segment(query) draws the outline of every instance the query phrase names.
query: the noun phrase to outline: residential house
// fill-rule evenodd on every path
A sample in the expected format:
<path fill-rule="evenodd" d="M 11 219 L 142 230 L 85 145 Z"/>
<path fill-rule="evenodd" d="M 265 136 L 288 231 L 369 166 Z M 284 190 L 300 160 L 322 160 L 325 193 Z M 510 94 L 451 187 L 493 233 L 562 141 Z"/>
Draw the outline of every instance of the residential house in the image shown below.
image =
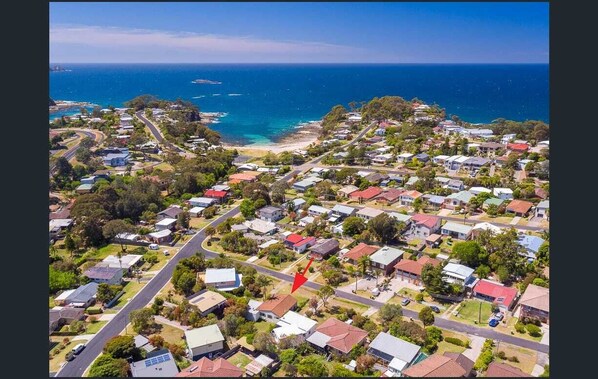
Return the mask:
<path fill-rule="evenodd" d="M 204 282 L 206 286 L 213 287 L 221 291 L 231 291 L 242 286 L 242 274 L 237 274 L 235 268 L 231 268 L 215 269 L 207 268 L 205 273 Z"/>
<path fill-rule="evenodd" d="M 534 217 L 537 217 L 549 220 L 549 200 L 544 200 L 539 202 L 534 211 Z"/>
<path fill-rule="evenodd" d="M 477 171 L 481 169 L 482 167 L 490 164 L 490 159 L 482 157 L 469 157 L 467 160 L 462 163 L 462 169 L 470 171 Z"/>
<path fill-rule="evenodd" d="M 525 256 L 531 261 L 535 260 L 540 247 L 544 244 L 545 240 L 536 236 L 523 234 L 518 236 L 517 243 L 525 249 Z"/>
<path fill-rule="evenodd" d="M 298 182 L 295 182 L 292 186 L 293 189 L 300 192 L 304 192 L 308 189 L 315 186 L 316 182 L 312 180 L 314 179 L 305 179 Z"/>
<path fill-rule="evenodd" d="M 86 308 L 93 304 L 95 301 L 97 290 L 99 284 L 95 282 L 90 282 L 90 283 L 80 286 L 77 289 L 65 291 L 55 298 L 54 301 L 56 305 L 64 306 L 69 305 L 73 307 Z"/>
<path fill-rule="evenodd" d="M 416 285 L 422 285 L 421 275 L 423 267 L 427 264 L 432 264 L 430 265 L 436 266 L 441 263 L 439 260 L 432 258 L 426 255 L 424 255 L 416 261 L 408 259 L 403 259 L 396 263 L 394 267 L 396 271 L 396 276 L 402 280 L 405 280 Z"/>
<path fill-rule="evenodd" d="M 80 179 L 80 183 L 83 184 L 91 184 L 93 185 L 99 178 L 95 176 L 90 176 L 88 177 L 84 177 Z"/>
<path fill-rule="evenodd" d="M 473 274 L 475 270 L 469 267 L 459 264 L 449 262 L 444 266 L 442 271 L 443 275 L 443 278 L 447 283 L 456 284 L 467 286 L 472 284 L 475 280 Z"/>
<path fill-rule="evenodd" d="M 446 223 L 441 227 L 441 234 L 454 238 L 462 240 L 467 240 L 471 237 L 473 227 L 468 225 L 463 224 L 450 221 Z"/>
<path fill-rule="evenodd" d="M 284 217 L 283 210 L 282 208 L 274 206 L 265 206 L 258 210 L 258 215 L 261 220 L 271 222 L 275 222 L 283 218 Z"/>
<path fill-rule="evenodd" d="M 152 232 L 147 235 L 149 240 L 154 243 L 159 244 L 163 244 L 172 241 L 172 234 L 171 230 L 167 229 L 166 229 L 156 232 Z"/>
<path fill-rule="evenodd" d="M 170 218 L 165 218 L 159 221 L 154 225 L 157 231 L 166 230 L 166 229 L 170 230 L 174 230 L 176 226 L 177 220 L 178 219 Z"/>
<path fill-rule="evenodd" d="M 305 239 L 306 238 L 300 235 L 301 234 L 292 233 L 288 235 L 284 238 L 283 244 L 287 249 L 292 249 L 294 244 L 301 241 Z"/>
<path fill-rule="evenodd" d="M 157 352 L 151 353 L 151 357 L 138 361 L 130 363 L 130 369 L 132 377 L 175 377 L 179 372 L 178 367 L 172 354 L 168 349 L 163 349 Z"/>
<path fill-rule="evenodd" d="M 466 207 L 469 202 L 475 195 L 468 191 L 462 191 L 455 193 L 453 193 L 446 197 L 443 206 L 448 209 L 455 209 L 459 207 L 463 208 Z"/>
<path fill-rule="evenodd" d="M 123 270 L 119 268 L 113 267 L 104 267 L 96 265 L 86 270 L 83 275 L 87 277 L 92 281 L 96 283 L 120 284 L 122 280 Z"/>
<path fill-rule="evenodd" d="M 377 155 L 372 158 L 372 162 L 373 164 L 377 164 L 384 165 L 393 161 L 393 154 L 391 153 L 387 153 L 385 154 L 381 154 Z"/>
<path fill-rule="evenodd" d="M 243 369 L 236 366 L 222 358 L 218 358 L 213 361 L 203 356 L 199 361 L 193 363 L 175 376 L 178 377 L 220 377 L 225 378 L 242 377 L 244 373 Z"/>
<path fill-rule="evenodd" d="M 266 355 L 261 354 L 254 359 L 245 366 L 245 373 L 247 377 L 261 376 L 264 369 L 269 369 L 274 365 L 274 360 Z"/>
<path fill-rule="evenodd" d="M 103 156 L 102 158 L 104 166 L 117 167 L 126 166 L 129 162 L 130 154 L 126 148 L 122 148 L 121 147 L 122 151 L 118 153 L 109 153 Z"/>
<path fill-rule="evenodd" d="M 402 233 L 409 228 L 410 228 L 412 221 L 412 216 L 405 214 L 394 212 L 389 212 L 388 215 L 392 217 L 399 223 L 403 222 L 404 226 L 404 230 L 401 230 L 398 232 Z"/>
<path fill-rule="evenodd" d="M 402 190 L 391 188 L 389 188 L 385 190 L 380 194 L 373 199 L 378 203 L 382 203 L 386 205 L 390 205 L 398 201 L 400 196 L 404 191 Z"/>
<path fill-rule="evenodd" d="M 446 170 L 459 170 L 464 162 L 468 160 L 469 158 L 470 157 L 459 155 L 453 155 L 446 159 L 444 163 L 444 166 Z"/>
<path fill-rule="evenodd" d="M 494 142 L 484 142 L 480 144 L 479 148 L 478 148 L 481 154 L 492 157 L 496 155 L 498 151 L 505 148 L 505 145 L 503 144 L 498 143 Z"/>
<path fill-rule="evenodd" d="M 411 176 L 407 181 L 405 184 L 405 187 L 409 189 L 413 189 L 418 180 L 420 179 L 416 176 Z"/>
<path fill-rule="evenodd" d="M 508 149 L 507 150 L 519 153 L 522 153 L 527 152 L 530 146 L 526 143 L 508 143 L 506 147 Z"/>
<path fill-rule="evenodd" d="M 507 213 L 512 213 L 520 217 L 526 217 L 533 206 L 533 203 L 527 201 L 515 199 L 516 200 L 513 200 L 507 205 L 506 210 Z"/>
<path fill-rule="evenodd" d="M 278 229 L 275 223 L 270 222 L 258 219 L 248 220 L 243 223 L 249 229 L 255 233 L 261 235 L 270 235 L 275 233 Z"/>
<path fill-rule="evenodd" d="M 368 221 L 384 213 L 386 213 L 385 212 L 379 209 L 367 207 L 363 207 L 365 208 L 360 209 L 356 214 L 357 217 L 361 218 L 367 222 Z"/>
<path fill-rule="evenodd" d="M 353 216 L 357 211 L 358 210 L 352 207 L 340 204 L 336 204 L 332 209 L 331 216 L 329 219 L 330 222 L 336 222 L 348 217 Z"/>
<path fill-rule="evenodd" d="M 308 209 L 308 215 L 312 216 L 313 217 L 317 217 L 326 218 L 332 211 L 329 209 L 321 206 L 315 205 L 311 205 Z"/>
<path fill-rule="evenodd" d="M 315 220 L 316 219 L 312 216 L 306 216 L 302 218 L 301 218 L 298 223 L 299 226 L 304 227 L 314 222 Z"/>
<path fill-rule="evenodd" d="M 189 211 L 189 215 L 196 218 L 201 216 L 203 212 L 206 208 L 202 207 L 192 207 Z"/>
<path fill-rule="evenodd" d="M 429 155 L 425 153 L 422 153 L 415 155 L 414 158 L 421 162 L 427 163 L 430 159 Z"/>
<path fill-rule="evenodd" d="M 461 191 L 464 189 L 464 185 L 463 181 L 455 179 L 450 179 L 447 183 L 445 188 L 446 188 L 452 191 Z"/>
<path fill-rule="evenodd" d="M 544 323 L 549 324 L 549 306 L 550 292 L 549 288 L 541 287 L 533 284 L 529 284 L 519 300 L 520 314 L 519 319 L 526 317 L 539 320 Z"/>
<path fill-rule="evenodd" d="M 489 189 L 484 187 L 474 186 L 476 187 L 470 187 L 468 191 L 474 195 L 476 195 L 476 196 L 481 193 L 492 193 L 492 190 Z"/>
<path fill-rule="evenodd" d="M 202 316 L 205 317 L 209 314 L 220 309 L 222 309 L 226 302 L 226 298 L 222 295 L 216 292 L 211 291 L 207 289 L 204 289 L 196 294 L 191 296 L 188 300 L 190 304 L 196 306 L 199 310 Z"/>
<path fill-rule="evenodd" d="M 67 230 L 70 229 L 73 224 L 73 219 L 67 218 L 57 218 L 49 220 L 49 232 L 50 238 L 62 238 Z"/>
<path fill-rule="evenodd" d="M 340 355 L 347 355 L 356 346 L 363 344 L 367 337 L 368 333 L 364 330 L 356 327 L 332 317 L 330 317 L 316 328 L 316 331 L 306 340 L 319 351 L 330 352 L 334 352 Z"/>
<path fill-rule="evenodd" d="M 384 174 L 376 172 L 372 172 L 365 176 L 364 179 L 371 183 L 375 184 L 379 184 L 381 182 L 389 178 L 388 174 Z"/>
<path fill-rule="evenodd" d="M 361 203 L 364 201 L 368 201 L 372 199 L 382 193 L 382 190 L 378 187 L 370 187 L 365 190 L 361 191 L 356 191 L 352 192 L 349 196 L 351 200 L 355 200 Z"/>
<path fill-rule="evenodd" d="M 176 219 L 178 215 L 184 211 L 180 206 L 176 206 L 174 205 L 167 208 L 162 211 L 157 213 L 156 218 L 157 221 L 160 221 L 166 218 L 175 219 Z"/>
<path fill-rule="evenodd" d="M 380 332 L 370 344 L 367 353 L 372 356 L 382 361 L 388 368 L 389 373 L 383 376 L 401 376 L 402 371 L 414 363 L 420 355 L 421 347 L 417 345 L 391 335 L 385 332 Z"/>
<path fill-rule="evenodd" d="M 493 136 L 493 133 L 491 129 L 471 128 L 465 128 L 460 131 L 460 132 L 463 136 L 475 138 L 477 137 L 482 138 L 488 138 Z"/>
<path fill-rule="evenodd" d="M 228 192 L 220 190 L 208 189 L 204 194 L 205 197 L 216 199 L 217 203 L 221 204 L 225 202 L 228 196 Z"/>
<path fill-rule="evenodd" d="M 446 197 L 444 196 L 435 195 L 431 194 L 427 194 L 422 196 L 422 198 L 430 209 L 434 210 L 438 210 L 441 208 L 445 201 Z"/>
<path fill-rule="evenodd" d="M 488 365 L 485 376 L 488 377 L 507 377 L 511 378 L 518 377 L 534 377 L 524 372 L 520 369 L 516 367 L 509 365 L 505 363 L 501 363 L 494 361 Z"/>
<path fill-rule="evenodd" d="M 389 182 L 395 182 L 395 184 L 399 184 L 403 183 L 404 179 L 404 176 L 399 174 L 389 174 L 388 179 L 382 182 L 381 181 L 381 185 L 387 185 L 391 183 Z"/>
<path fill-rule="evenodd" d="M 503 205 L 506 200 L 497 198 L 487 198 L 489 199 L 485 200 L 482 206 L 483 209 L 485 210 L 492 204 L 496 205 L 499 209 Z"/>
<path fill-rule="evenodd" d="M 75 190 L 76 193 L 79 194 L 86 194 L 91 192 L 93 188 L 93 184 L 80 184 Z"/>
<path fill-rule="evenodd" d="M 433 248 L 437 248 L 442 242 L 442 235 L 438 234 L 430 234 L 424 241 L 426 246 Z"/>
<path fill-rule="evenodd" d="M 297 198 L 288 202 L 286 206 L 288 207 L 292 207 L 292 210 L 296 212 L 302 208 L 306 203 L 306 202 L 307 201 L 302 198 Z"/>
<path fill-rule="evenodd" d="M 224 349 L 224 343 L 225 339 L 216 323 L 204 327 L 187 330 L 184 333 L 188 349 L 188 353 L 192 360 L 195 360 L 201 357 L 206 356 L 210 357 L 214 354 L 220 352 Z"/>
<path fill-rule="evenodd" d="M 368 245 L 362 242 L 350 250 L 345 254 L 344 253 L 343 259 L 354 265 L 358 264 L 360 258 L 364 256 L 370 256 L 374 253 L 379 250 L 379 246 Z"/>
<path fill-rule="evenodd" d="M 193 207 L 201 207 L 206 208 L 212 205 L 213 204 L 217 203 L 217 199 L 210 197 L 194 197 L 188 200 L 188 204 Z"/>
<path fill-rule="evenodd" d="M 400 163 L 407 163 L 411 161 L 413 159 L 414 155 L 415 154 L 409 153 L 402 153 L 397 156 L 397 161 Z"/>
<path fill-rule="evenodd" d="M 535 196 L 541 199 L 547 199 L 549 195 L 548 193 L 545 189 L 538 187 L 539 188 L 535 188 L 534 192 Z"/>
<path fill-rule="evenodd" d="M 386 275 L 390 275 L 394 271 L 394 267 L 401 259 L 405 251 L 399 249 L 387 246 L 384 246 L 370 256 L 370 267 L 376 270 L 381 271 Z"/>
<path fill-rule="evenodd" d="M 248 183 L 255 182 L 262 173 L 257 171 L 253 171 L 249 170 L 250 171 L 246 171 L 229 175 L 228 185 L 229 184 L 235 184 L 243 182 Z"/>
<path fill-rule="evenodd" d="M 260 318 L 266 321 L 277 323 L 286 313 L 290 311 L 295 309 L 297 305 L 297 300 L 293 296 L 289 295 L 281 295 L 277 294 L 257 307 L 257 309 L 260 313 Z"/>
<path fill-rule="evenodd" d="M 505 145 L 512 141 L 516 136 L 516 134 L 506 134 L 502 136 L 501 141 L 502 144 Z"/>
<path fill-rule="evenodd" d="M 309 258 L 313 258 L 318 261 L 326 259 L 335 253 L 339 250 L 339 242 L 335 239 L 332 238 L 330 239 L 323 240 L 316 244 L 311 247 L 309 254 Z"/>
<path fill-rule="evenodd" d="M 291 336 L 302 336 L 304 339 L 312 335 L 315 330 L 318 322 L 300 314 L 293 311 L 289 311 L 283 315 L 277 323 L 277 327 L 271 332 L 277 344 L 283 338 Z"/>
<path fill-rule="evenodd" d="M 471 376 L 474 364 L 474 362 L 462 354 L 451 352 L 446 352 L 443 354 L 433 354 L 427 358 L 416 363 L 402 372 L 402 376 L 407 377 L 419 378 L 422 377 L 467 377 Z"/>
<path fill-rule="evenodd" d="M 418 198 L 419 198 L 424 195 L 418 191 L 414 190 L 410 190 L 402 193 L 399 197 L 399 204 L 403 206 L 412 206 L 414 201 Z"/>
<path fill-rule="evenodd" d="M 238 172 L 254 171 L 258 169 L 259 166 L 255 164 L 251 163 L 245 163 L 243 164 L 238 166 L 237 169 Z"/>
<path fill-rule="evenodd" d="M 61 328 L 65 325 L 70 324 L 75 321 L 80 321 L 85 317 L 84 308 L 75 308 L 69 307 L 59 308 L 57 307 L 49 310 L 49 334 Z"/>
<path fill-rule="evenodd" d="M 307 237 L 293 244 L 292 247 L 293 251 L 297 253 L 302 253 L 306 251 L 307 249 L 316 244 L 316 238 L 314 237 Z"/>
<path fill-rule="evenodd" d="M 438 155 L 434 157 L 433 156 L 432 161 L 434 164 L 443 165 L 450 156 L 446 155 Z"/>
<path fill-rule="evenodd" d="M 480 279 L 475 285 L 472 290 L 473 296 L 496 304 L 503 313 L 512 309 L 518 294 L 518 290 L 516 288 L 506 287 L 503 284 L 484 279 Z"/>
<path fill-rule="evenodd" d="M 101 263 L 98 263 L 98 266 L 102 266 L 119 268 L 129 272 L 137 266 L 139 266 L 142 261 L 143 256 L 138 254 L 126 254 L 119 257 L 114 255 L 110 255 L 105 258 Z"/>
<path fill-rule="evenodd" d="M 435 233 L 440 230 L 441 226 L 441 221 L 440 217 L 432 215 L 422 214 L 413 214 L 412 219 L 411 233 L 416 236 L 425 238 Z"/>
<path fill-rule="evenodd" d="M 487 222 L 481 222 L 483 223 L 478 223 L 473 226 L 472 231 L 472 238 L 478 236 L 483 230 L 489 231 L 493 234 L 498 234 L 502 233 L 503 229 L 499 227 Z"/>
<path fill-rule="evenodd" d="M 351 194 L 359 190 L 359 188 L 353 185 L 348 185 L 341 188 L 337 191 L 337 196 L 345 198 L 349 198 Z"/>

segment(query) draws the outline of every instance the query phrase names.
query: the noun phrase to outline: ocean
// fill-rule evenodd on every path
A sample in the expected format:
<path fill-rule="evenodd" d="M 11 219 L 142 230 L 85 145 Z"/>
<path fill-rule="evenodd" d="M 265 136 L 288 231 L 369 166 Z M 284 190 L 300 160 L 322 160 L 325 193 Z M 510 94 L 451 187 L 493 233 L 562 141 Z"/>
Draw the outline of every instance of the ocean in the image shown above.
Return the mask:
<path fill-rule="evenodd" d="M 180 98 L 194 102 L 203 112 L 223 112 L 227 114 L 210 127 L 221 133 L 224 142 L 242 144 L 265 144 L 275 142 L 305 122 L 321 119 L 334 105 L 341 104 L 347 107 L 350 101 L 367 101 L 376 96 L 395 95 L 409 100 L 416 97 L 429 104 L 436 103 L 446 109 L 447 115 L 458 115 L 461 119 L 473 123 L 487 123 L 497 118 L 502 118 L 519 121 L 539 119 L 549 123 L 549 66 L 545 64 L 509 65 L 433 65 L 429 64 L 375 65 L 254 65 L 210 64 L 203 65 L 181 64 L 59 64 L 72 71 L 49 72 L 50 97 L 56 100 L 85 101 L 101 105 L 120 107 L 126 101 L 142 94 L 152 94 L 171 101 Z M 222 84 L 196 84 L 191 82 L 196 79 L 216 80 Z"/>

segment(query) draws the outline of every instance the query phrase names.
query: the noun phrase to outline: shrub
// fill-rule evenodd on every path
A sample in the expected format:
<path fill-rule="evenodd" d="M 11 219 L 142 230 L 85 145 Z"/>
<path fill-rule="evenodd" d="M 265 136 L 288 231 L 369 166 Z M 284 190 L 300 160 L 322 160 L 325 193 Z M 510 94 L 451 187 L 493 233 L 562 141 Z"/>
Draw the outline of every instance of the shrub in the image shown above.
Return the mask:
<path fill-rule="evenodd" d="M 309 318 L 311 318 L 313 315 L 313 311 L 311 310 L 307 310 L 305 313 L 305 315 Z"/>
<path fill-rule="evenodd" d="M 541 330 L 539 327 L 533 324 L 527 324 L 525 327 L 527 331 L 531 336 L 538 337 L 542 335 Z"/>
<path fill-rule="evenodd" d="M 315 271 L 314 267 L 309 267 L 308 271 L 311 273 L 313 273 Z"/>
<path fill-rule="evenodd" d="M 504 360 L 507 359 L 506 353 L 504 351 L 500 351 L 497 353 L 497 357 Z"/>
<path fill-rule="evenodd" d="M 449 343 L 459 346 L 465 346 L 465 343 L 461 340 L 457 338 L 451 337 L 445 337 L 444 340 Z"/>
<path fill-rule="evenodd" d="M 517 356 L 512 356 L 508 358 L 508 361 L 512 362 L 519 363 L 519 360 Z"/>
<path fill-rule="evenodd" d="M 521 322 L 518 321 L 515 325 L 515 330 L 519 333 L 525 333 L 526 329 L 525 325 Z"/>
<path fill-rule="evenodd" d="M 422 293 L 418 293 L 415 297 L 415 299 L 418 303 L 419 302 L 423 301 L 424 297 Z"/>

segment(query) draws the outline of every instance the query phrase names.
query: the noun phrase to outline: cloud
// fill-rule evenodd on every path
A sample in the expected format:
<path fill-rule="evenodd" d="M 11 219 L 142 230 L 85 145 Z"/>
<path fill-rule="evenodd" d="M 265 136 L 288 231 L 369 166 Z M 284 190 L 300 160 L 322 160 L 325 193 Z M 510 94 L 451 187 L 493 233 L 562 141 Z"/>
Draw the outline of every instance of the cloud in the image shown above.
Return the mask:
<path fill-rule="evenodd" d="M 50 28 L 50 46 L 51 52 L 58 51 L 61 55 L 68 51 L 73 52 L 73 48 L 84 46 L 91 49 L 99 49 L 104 55 L 106 51 L 115 52 L 145 51 L 143 55 L 145 59 L 153 55 L 148 52 L 153 51 L 156 58 L 160 57 L 161 62 L 164 58 L 164 52 L 174 52 L 178 58 L 185 57 L 192 59 L 200 54 L 204 59 L 229 57 L 246 58 L 259 58 L 268 60 L 278 60 L 284 57 L 297 57 L 310 58 L 316 61 L 322 58 L 335 58 L 344 59 L 357 55 L 363 55 L 365 49 L 354 47 L 321 42 L 299 41 L 282 41 L 245 36 L 231 36 L 144 29 L 136 29 L 116 27 L 106 27 L 82 25 L 57 25 Z"/>

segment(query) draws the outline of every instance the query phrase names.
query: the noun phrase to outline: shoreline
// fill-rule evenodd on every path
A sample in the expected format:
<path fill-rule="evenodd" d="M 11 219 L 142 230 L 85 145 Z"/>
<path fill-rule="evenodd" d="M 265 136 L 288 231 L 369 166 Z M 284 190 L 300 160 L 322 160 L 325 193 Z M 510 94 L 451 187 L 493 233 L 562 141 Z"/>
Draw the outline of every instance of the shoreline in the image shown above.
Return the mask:
<path fill-rule="evenodd" d="M 244 145 L 232 144 L 224 142 L 222 146 L 226 148 L 235 149 L 240 151 L 249 150 L 263 151 L 264 153 L 271 152 L 277 154 L 286 151 L 294 151 L 304 149 L 310 145 L 317 142 L 320 134 L 321 126 L 320 121 L 303 124 L 305 125 L 298 127 L 286 133 L 277 142 L 265 143 L 255 143 Z"/>
<path fill-rule="evenodd" d="M 89 107 L 95 107 L 99 105 L 93 103 L 87 102 L 68 101 L 60 100 L 55 100 L 56 105 L 53 105 L 49 106 L 49 112 L 50 114 L 74 108 Z"/>

